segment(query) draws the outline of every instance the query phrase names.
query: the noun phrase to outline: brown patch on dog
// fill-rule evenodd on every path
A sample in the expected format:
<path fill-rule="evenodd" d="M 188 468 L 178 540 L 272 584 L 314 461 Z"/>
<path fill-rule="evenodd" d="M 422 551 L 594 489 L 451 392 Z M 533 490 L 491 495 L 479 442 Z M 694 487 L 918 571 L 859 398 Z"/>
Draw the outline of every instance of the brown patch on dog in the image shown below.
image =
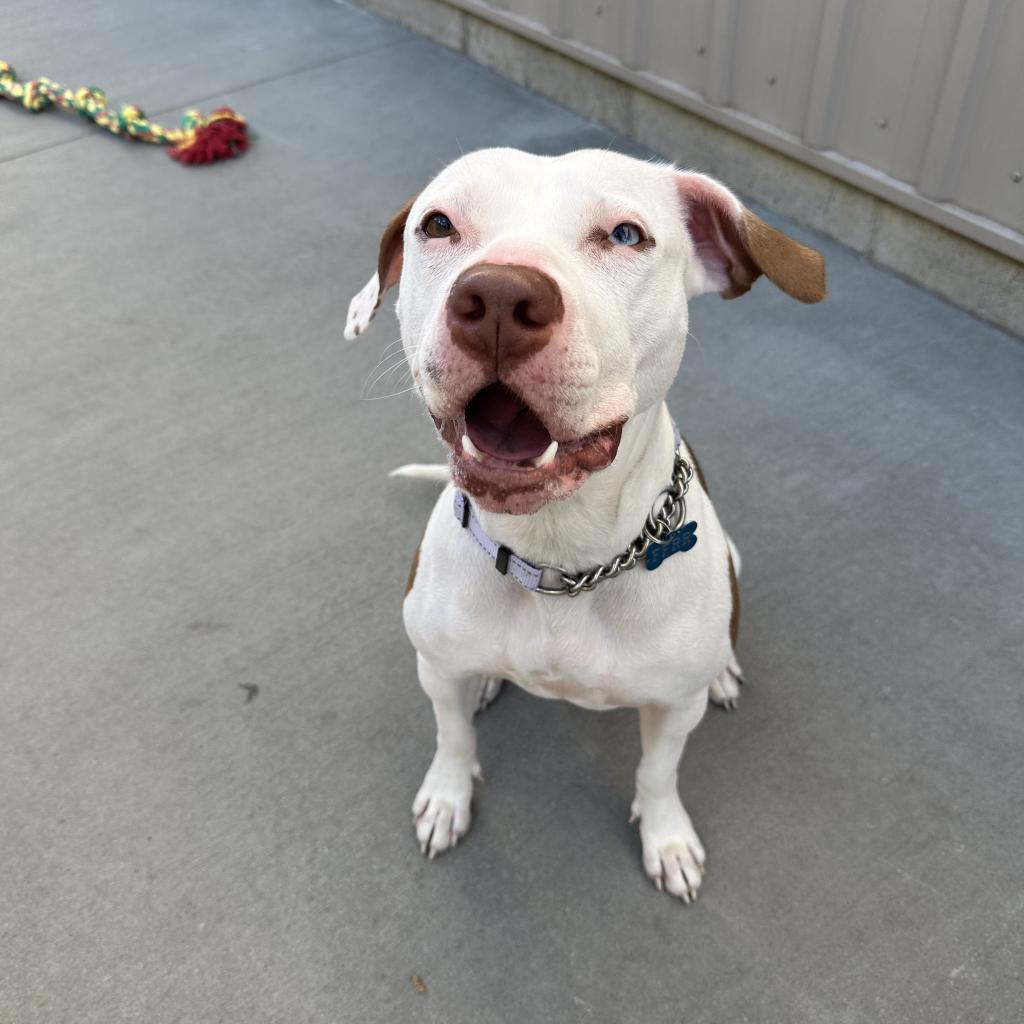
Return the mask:
<path fill-rule="evenodd" d="M 413 558 L 408 577 L 405 589 L 405 597 L 409 594 L 413 588 L 418 568 L 421 545 L 418 545 Z"/>
<path fill-rule="evenodd" d="M 732 606 L 730 620 L 730 634 L 732 646 L 734 651 L 738 640 L 740 621 L 740 592 L 732 558 L 729 554 L 729 572 L 732 601 Z"/>
<path fill-rule="evenodd" d="M 826 296 L 826 277 L 824 259 L 818 251 L 805 246 L 774 228 L 748 210 L 744 210 L 737 226 L 740 240 L 756 266 L 762 272 L 785 293 L 804 303 L 816 303 Z M 748 284 L 735 294 L 741 294 L 750 288 Z"/>
<path fill-rule="evenodd" d="M 492 482 L 479 479 L 467 474 L 459 474 L 455 481 L 457 487 L 473 497 L 479 499 L 485 499 L 493 505 L 503 505 L 512 497 L 532 494 L 546 488 L 550 482 L 547 478 L 541 478 L 532 484 L 501 486 Z"/>
<path fill-rule="evenodd" d="M 709 495 L 709 491 L 705 477 L 695 452 L 689 442 L 685 438 L 681 438 L 688 452 L 694 469 L 700 484 L 705 493 Z"/>
<path fill-rule="evenodd" d="M 404 230 L 409 213 L 417 197 L 413 196 L 392 216 L 385 228 L 380 241 L 378 256 L 378 273 L 379 291 L 377 304 L 374 309 L 379 308 L 385 291 L 397 283 L 401 274 L 403 255 L 402 251 Z"/>

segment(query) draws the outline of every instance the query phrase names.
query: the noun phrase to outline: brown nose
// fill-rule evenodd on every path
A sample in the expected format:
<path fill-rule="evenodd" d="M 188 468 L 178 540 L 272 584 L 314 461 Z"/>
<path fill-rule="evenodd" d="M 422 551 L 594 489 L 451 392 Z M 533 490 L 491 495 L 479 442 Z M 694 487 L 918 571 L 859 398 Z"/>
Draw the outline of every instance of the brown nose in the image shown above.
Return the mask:
<path fill-rule="evenodd" d="M 560 290 L 554 280 L 539 270 L 524 266 L 480 263 L 466 269 L 455 281 L 448 299 L 447 320 L 452 339 L 457 346 L 474 358 L 495 366 L 522 361 L 540 349 L 550 340 L 555 325 L 563 319 L 564 307 Z"/>

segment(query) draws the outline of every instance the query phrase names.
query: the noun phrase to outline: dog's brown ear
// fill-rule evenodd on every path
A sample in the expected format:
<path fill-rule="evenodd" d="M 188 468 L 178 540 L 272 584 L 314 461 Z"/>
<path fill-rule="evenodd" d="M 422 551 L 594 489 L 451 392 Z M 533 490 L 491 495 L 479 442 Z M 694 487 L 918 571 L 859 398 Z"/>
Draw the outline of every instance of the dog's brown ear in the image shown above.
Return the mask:
<path fill-rule="evenodd" d="M 381 303 L 384 293 L 400 281 L 403 258 L 403 238 L 407 217 L 417 197 L 413 196 L 392 216 L 383 232 L 379 246 L 377 269 L 365 286 L 350 301 L 344 334 L 345 338 L 351 340 L 360 335 L 369 325 Z"/>
<path fill-rule="evenodd" d="M 729 190 L 712 178 L 694 172 L 674 172 L 676 187 L 700 265 L 686 282 L 689 296 L 717 290 L 723 298 L 734 298 L 746 293 L 762 273 L 785 293 L 805 303 L 816 303 L 826 296 L 825 260 L 818 251 L 805 246 L 772 227 L 743 206 Z"/>

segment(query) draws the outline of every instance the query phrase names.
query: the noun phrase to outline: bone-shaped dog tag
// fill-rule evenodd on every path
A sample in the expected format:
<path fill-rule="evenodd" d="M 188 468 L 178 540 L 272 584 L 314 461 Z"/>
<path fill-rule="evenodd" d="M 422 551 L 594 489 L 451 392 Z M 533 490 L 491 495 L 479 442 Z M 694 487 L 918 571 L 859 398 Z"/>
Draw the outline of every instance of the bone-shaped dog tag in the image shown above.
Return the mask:
<path fill-rule="evenodd" d="M 651 545 L 646 554 L 646 566 L 648 570 L 657 569 L 665 559 L 677 552 L 686 552 L 693 548 L 697 542 L 696 532 L 697 524 L 694 520 L 672 531 L 663 542 Z"/>

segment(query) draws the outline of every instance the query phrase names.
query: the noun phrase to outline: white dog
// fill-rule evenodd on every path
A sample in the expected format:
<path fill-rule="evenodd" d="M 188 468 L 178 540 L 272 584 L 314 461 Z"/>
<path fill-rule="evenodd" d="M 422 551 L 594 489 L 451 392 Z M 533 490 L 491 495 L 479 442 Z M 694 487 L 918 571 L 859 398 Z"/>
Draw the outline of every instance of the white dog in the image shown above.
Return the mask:
<path fill-rule="evenodd" d="M 826 293 L 823 257 L 765 224 L 714 179 L 604 151 L 580 151 L 554 158 L 495 148 L 470 154 L 450 165 L 394 216 L 382 236 L 377 272 L 351 303 L 345 334 L 352 339 L 366 329 L 387 288 L 400 284 L 398 315 L 410 371 L 448 453 L 448 468 L 406 467 L 399 473 L 452 479 L 434 509 L 412 568 L 403 610 L 423 689 L 432 700 L 437 729 L 437 750 L 413 804 L 416 835 L 430 858 L 454 846 L 469 828 L 473 780 L 479 773 L 473 716 L 507 679 L 538 696 L 564 699 L 590 709 L 637 707 L 642 743 L 631 815 L 640 822 L 644 869 L 657 886 L 689 903 L 701 885 L 706 855 L 677 791 L 677 769 L 687 736 L 702 718 L 708 699 L 734 707 L 741 679 L 734 653 L 739 613 L 738 556 L 716 516 L 693 455 L 680 438 L 663 400 L 685 351 L 689 298 L 707 292 L 739 297 L 763 273 L 782 290 L 803 302 L 818 302 Z"/>

